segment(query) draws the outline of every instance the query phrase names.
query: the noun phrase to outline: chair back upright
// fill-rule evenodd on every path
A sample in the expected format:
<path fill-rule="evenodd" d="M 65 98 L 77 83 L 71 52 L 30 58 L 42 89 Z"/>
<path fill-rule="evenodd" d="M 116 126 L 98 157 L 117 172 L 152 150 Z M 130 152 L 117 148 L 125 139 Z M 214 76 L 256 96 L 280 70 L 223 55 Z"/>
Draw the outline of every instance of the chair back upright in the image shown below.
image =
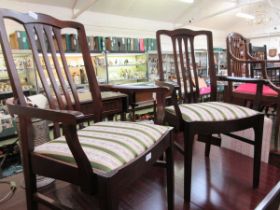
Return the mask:
<path fill-rule="evenodd" d="M 213 45 L 213 41 L 212 32 L 208 31 L 194 31 L 187 29 L 177 29 L 172 31 L 166 30 L 161 30 L 157 31 L 156 35 L 157 39 L 158 61 L 158 70 L 160 81 L 165 81 L 167 72 L 168 71 L 176 77 L 175 81 L 179 87 L 178 91 L 178 95 L 181 100 L 185 103 L 193 103 L 198 102 L 200 85 L 199 80 L 199 74 L 197 66 L 197 56 L 196 37 L 200 42 L 200 39 L 206 39 L 207 66 L 207 71 L 210 78 L 211 92 L 210 100 L 216 100 L 217 91 L 216 76 L 214 60 Z M 162 48 L 163 44 L 162 43 L 163 37 L 164 37 L 170 40 L 172 45 L 172 57 L 174 64 L 170 69 L 164 69 L 163 65 L 164 61 Z"/>
<path fill-rule="evenodd" d="M 228 35 L 226 40 L 227 46 L 227 50 L 228 70 L 228 76 L 245 77 L 252 77 L 252 73 L 248 67 L 249 64 L 245 62 L 239 62 L 242 60 L 248 60 L 250 59 L 249 55 L 249 40 L 248 40 L 240 34 L 236 33 L 233 32 Z"/>
<path fill-rule="evenodd" d="M 101 96 L 90 54 L 89 48 L 88 48 L 84 26 L 80 23 L 69 21 L 61 21 L 47 15 L 36 13 L 21 13 L 5 9 L 0 9 L 0 38 L 2 50 L 14 96 L 19 104 L 22 106 L 27 106 L 21 85 L 19 76 L 12 53 L 5 25 L 5 19 L 10 19 L 17 22 L 23 26 L 27 34 L 28 42 L 32 52 L 35 65 L 36 72 L 40 79 L 42 86 L 42 90 L 47 98 L 51 109 L 62 110 L 72 110 L 81 111 L 81 106 L 76 87 L 68 65 L 63 44 L 63 40 L 62 29 L 69 28 L 74 29 L 77 33 L 78 40 L 85 68 L 89 83 L 89 87 L 92 98 L 93 113 L 96 121 L 101 120 L 102 106 Z M 39 59 L 41 55 L 43 59 Z"/>

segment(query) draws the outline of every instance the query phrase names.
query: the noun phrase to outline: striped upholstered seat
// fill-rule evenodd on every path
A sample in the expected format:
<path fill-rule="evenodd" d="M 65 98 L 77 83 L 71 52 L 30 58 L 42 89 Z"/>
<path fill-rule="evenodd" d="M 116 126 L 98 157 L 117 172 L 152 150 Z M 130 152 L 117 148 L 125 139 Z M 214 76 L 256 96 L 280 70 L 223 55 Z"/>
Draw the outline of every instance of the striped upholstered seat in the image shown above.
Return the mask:
<path fill-rule="evenodd" d="M 93 170 L 97 170 L 100 172 L 109 172 L 118 168 L 137 157 L 137 156 L 145 151 L 157 142 L 164 134 L 172 128 L 170 127 L 140 123 L 124 122 L 100 122 L 78 131 L 79 140 L 83 149 L 92 165 Z M 63 136 L 35 148 L 35 152 L 46 155 L 53 158 L 75 164 L 75 161 L 64 137 Z"/>
<path fill-rule="evenodd" d="M 256 115 L 258 112 L 248 108 L 232 104 L 225 103 L 221 102 L 206 102 L 202 103 L 184 104 L 179 105 L 182 114 L 183 120 L 187 122 L 202 121 L 219 121 L 234 120 L 252 116 Z M 174 106 L 168 106 L 170 107 L 166 107 L 166 111 L 171 112 L 169 113 L 175 114 Z"/>

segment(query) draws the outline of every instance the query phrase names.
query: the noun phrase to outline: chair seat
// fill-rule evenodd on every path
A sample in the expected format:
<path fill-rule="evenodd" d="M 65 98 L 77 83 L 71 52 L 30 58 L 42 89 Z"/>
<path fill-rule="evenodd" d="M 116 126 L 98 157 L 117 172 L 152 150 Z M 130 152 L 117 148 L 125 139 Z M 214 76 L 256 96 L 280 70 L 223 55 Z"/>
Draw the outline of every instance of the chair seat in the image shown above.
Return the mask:
<path fill-rule="evenodd" d="M 179 105 L 179 107 L 181 111 L 183 120 L 187 122 L 202 121 L 208 122 L 219 121 L 235 120 L 248 117 L 253 116 L 259 113 L 257 111 L 244 107 L 232 104 L 225 103 L 221 102 L 205 102 L 203 103 L 183 104 Z M 166 111 L 170 113 L 175 115 L 175 111 L 174 106 L 168 106 L 170 107 L 166 107 Z"/>
<path fill-rule="evenodd" d="M 146 151 L 165 135 L 171 128 L 171 127 L 140 123 L 126 122 L 100 122 L 78 131 L 79 140 L 83 149 L 91 163 L 93 170 L 106 173 L 116 169 L 124 165 Z M 75 161 L 71 152 L 67 144 L 64 136 L 61 137 L 36 147 L 34 152 L 41 154 L 69 163 L 75 164 Z"/>
<path fill-rule="evenodd" d="M 256 94 L 257 85 L 255 84 L 249 83 L 245 83 L 240 85 L 232 92 L 241 93 L 248 94 L 252 94 L 252 95 Z M 269 87 L 270 86 L 264 85 L 263 88 L 263 95 L 266 96 L 272 96 L 277 97 L 278 95 L 278 93 Z"/>

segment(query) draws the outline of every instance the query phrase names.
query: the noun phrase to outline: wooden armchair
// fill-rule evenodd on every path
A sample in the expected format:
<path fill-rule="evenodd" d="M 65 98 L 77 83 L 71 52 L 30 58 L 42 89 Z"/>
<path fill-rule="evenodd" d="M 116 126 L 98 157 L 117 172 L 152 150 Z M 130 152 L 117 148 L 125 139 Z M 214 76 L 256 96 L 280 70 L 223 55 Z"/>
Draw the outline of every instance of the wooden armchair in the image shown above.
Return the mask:
<path fill-rule="evenodd" d="M 37 191 L 36 182 L 36 174 L 62 180 L 79 186 L 84 192 L 97 195 L 102 209 L 118 209 L 118 196 L 122 188 L 128 186 L 145 172 L 149 170 L 160 156 L 166 151 L 166 161 L 164 165 L 167 170 L 168 209 L 173 209 L 173 170 L 172 147 L 170 127 L 164 126 L 126 122 L 101 122 L 102 108 L 101 96 L 88 48 L 84 26 L 76 22 L 58 20 L 50 16 L 36 13 L 25 14 L 4 9 L 0 9 L 0 40 L 12 88 L 16 103 L 9 105 L 10 114 L 18 115 L 20 123 L 20 131 L 26 191 L 27 209 L 31 210 L 38 209 L 37 204 L 40 203 L 53 209 L 67 209 L 69 208 Z M 49 103 L 49 109 L 42 109 L 28 105 L 25 99 L 9 43 L 3 19 L 11 19 L 23 25 L 26 31 L 28 39 L 33 55 L 35 63 L 44 91 Z M 68 68 L 62 44 L 61 31 L 65 28 L 71 28 L 76 30 L 92 97 L 92 114 L 82 114 L 76 88 Z M 35 148 L 32 141 L 32 131 L 30 123 L 30 118 L 39 118 L 55 122 L 55 139 Z M 78 130 L 77 125 L 92 119 L 96 121 L 94 125 Z M 41 52 L 47 69 L 43 69 L 38 52 Z M 51 58 L 48 55 L 46 41 L 49 45 Z M 49 63 L 52 58 L 54 67 Z M 54 49 L 57 44 L 58 52 Z M 60 57 L 62 65 L 58 61 Z M 63 135 L 59 132 L 63 129 Z M 37 36 L 37 43 L 34 41 Z"/>
<path fill-rule="evenodd" d="M 169 124 L 175 127 L 177 131 L 184 131 L 184 148 L 177 144 L 175 145 L 184 156 L 184 195 L 185 201 L 190 201 L 191 191 L 192 161 L 192 151 L 194 139 L 197 134 L 206 141 L 205 155 L 209 157 L 211 141 L 218 138 L 211 135 L 216 134 L 224 133 L 244 142 L 254 145 L 253 183 L 253 187 L 258 187 L 260 172 L 260 157 L 261 151 L 264 115 L 254 110 L 236 105 L 220 102 L 215 102 L 217 92 L 216 75 L 214 62 L 212 33 L 209 31 L 194 31 L 187 29 L 177 29 L 172 31 L 164 30 L 160 30 L 156 32 L 157 40 L 157 45 L 159 60 L 159 73 L 160 78 L 159 85 L 168 86 L 172 91 L 172 84 L 164 79 L 161 38 L 163 36 L 171 39 L 173 50 L 175 73 L 177 76 L 177 81 L 184 81 L 176 84 L 181 87 L 177 90 L 173 88 L 172 99 L 173 105 L 166 108 L 165 119 Z M 194 87 L 198 85 L 198 77 L 195 58 L 195 44 L 194 40 L 198 37 L 205 38 L 207 45 L 208 62 L 211 87 L 211 102 L 198 103 L 199 89 Z M 248 128 L 253 128 L 255 133 L 255 141 L 234 135 L 230 132 L 247 129 Z M 192 68 L 194 77 L 195 85 L 191 76 Z M 183 100 L 178 102 L 178 98 Z"/>
<path fill-rule="evenodd" d="M 227 37 L 227 47 L 228 77 L 238 77 L 243 81 L 239 81 L 239 83 L 234 83 L 234 81 L 229 81 L 227 97 L 231 102 L 234 101 L 243 105 L 248 105 L 248 102 L 252 104 L 254 109 L 261 111 L 265 108 L 270 107 L 276 107 L 276 116 L 274 126 L 275 131 L 274 134 L 274 145 L 276 149 L 278 145 L 280 118 L 280 88 L 273 84 L 268 76 L 267 69 L 267 63 L 272 61 L 269 61 L 252 56 L 249 52 L 249 40 L 237 33 L 230 33 Z M 258 67 L 257 69 L 260 73 L 256 76 L 256 67 Z"/>

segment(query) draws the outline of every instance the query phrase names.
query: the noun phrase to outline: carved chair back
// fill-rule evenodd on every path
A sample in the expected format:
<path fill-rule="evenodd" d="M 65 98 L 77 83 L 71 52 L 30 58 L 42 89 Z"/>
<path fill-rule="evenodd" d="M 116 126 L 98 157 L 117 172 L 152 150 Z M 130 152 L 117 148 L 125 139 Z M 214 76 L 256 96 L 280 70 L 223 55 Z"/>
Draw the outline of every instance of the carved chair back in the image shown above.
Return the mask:
<path fill-rule="evenodd" d="M 162 36 L 166 37 L 171 40 L 172 46 L 172 57 L 174 64 L 169 71 L 177 78 L 173 81 L 176 81 L 178 86 L 179 86 L 178 93 L 179 98 L 183 100 L 186 103 L 197 102 L 199 98 L 199 75 L 197 63 L 197 57 L 196 53 L 195 42 L 196 38 L 200 39 L 205 38 L 207 44 L 206 48 L 207 58 L 207 71 L 210 77 L 211 85 L 211 100 L 215 100 L 217 88 L 216 83 L 216 75 L 214 61 L 213 46 L 213 42 L 212 33 L 209 31 L 194 31 L 187 29 L 177 29 L 172 31 L 164 30 L 160 30 L 156 33 L 157 38 L 159 77 L 160 81 L 165 81 L 165 71 L 163 65 Z"/>
<path fill-rule="evenodd" d="M 252 75 L 250 71 L 250 68 L 248 68 L 248 63 L 242 62 L 237 61 L 239 60 L 233 59 L 235 58 L 243 60 L 248 60 L 249 58 L 249 40 L 237 33 L 230 33 L 227 37 L 227 49 L 228 69 L 228 76 L 247 77 L 251 77 Z"/>

